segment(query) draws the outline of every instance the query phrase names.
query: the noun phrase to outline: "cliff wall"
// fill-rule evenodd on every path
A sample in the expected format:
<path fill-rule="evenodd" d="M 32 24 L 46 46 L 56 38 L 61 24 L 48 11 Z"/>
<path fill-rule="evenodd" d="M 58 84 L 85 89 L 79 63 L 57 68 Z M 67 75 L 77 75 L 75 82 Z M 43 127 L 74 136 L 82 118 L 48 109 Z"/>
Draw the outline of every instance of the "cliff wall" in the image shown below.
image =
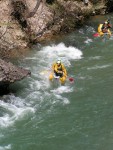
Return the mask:
<path fill-rule="evenodd" d="M 53 37 L 51 36 L 57 35 L 60 33 L 66 33 L 82 25 L 87 18 L 92 15 L 100 14 L 104 14 L 113 9 L 113 2 L 110 0 L 109 1 L 105 0 L 90 0 L 88 4 L 88 6 L 84 4 L 84 1 L 80 0 L 38 0 L 40 1 L 34 0 L 0 0 L 0 11 L 1 9 L 0 18 L 0 58 L 4 58 L 4 56 L 8 57 L 11 53 L 16 51 L 16 52 L 29 47 L 32 43 L 44 41 L 49 39 Z"/>

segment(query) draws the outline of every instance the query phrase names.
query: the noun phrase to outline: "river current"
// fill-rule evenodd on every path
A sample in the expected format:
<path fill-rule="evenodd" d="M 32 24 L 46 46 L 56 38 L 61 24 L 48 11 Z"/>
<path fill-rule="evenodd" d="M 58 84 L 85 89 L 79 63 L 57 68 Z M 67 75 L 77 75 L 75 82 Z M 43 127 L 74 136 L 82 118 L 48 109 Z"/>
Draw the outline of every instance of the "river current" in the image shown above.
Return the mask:
<path fill-rule="evenodd" d="M 97 16 L 93 17 L 81 28 L 67 35 L 62 36 L 43 45 L 36 44 L 27 56 L 19 59 L 17 63 L 18 65 L 31 70 L 31 76 L 10 86 L 11 94 L 0 97 L 0 150 L 113 150 L 113 35 L 110 39 L 106 36 L 102 38 L 93 36 L 93 34 L 97 32 L 97 28 L 98 24 L 103 22 L 103 20 L 110 18 L 111 23 L 113 24 L 113 14 L 103 16 Z M 62 62 L 66 66 L 68 74 L 68 78 L 65 86 L 61 86 L 55 83 L 50 83 L 48 79 L 52 64 L 57 58 L 61 58 Z M 69 81 L 69 77 L 74 79 L 73 83 Z"/>

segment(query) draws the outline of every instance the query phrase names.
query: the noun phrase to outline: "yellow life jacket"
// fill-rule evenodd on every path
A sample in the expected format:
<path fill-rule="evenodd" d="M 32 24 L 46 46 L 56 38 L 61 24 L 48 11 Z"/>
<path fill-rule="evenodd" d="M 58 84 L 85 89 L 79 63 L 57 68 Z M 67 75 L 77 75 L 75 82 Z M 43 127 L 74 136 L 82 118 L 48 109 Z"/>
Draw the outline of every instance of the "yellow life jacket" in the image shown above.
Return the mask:
<path fill-rule="evenodd" d="M 66 69 L 62 63 L 61 63 L 59 67 L 57 64 L 58 63 L 54 63 L 52 66 L 52 68 L 55 72 L 62 71 L 66 76 L 67 74 L 67 73 Z"/>
<path fill-rule="evenodd" d="M 103 24 L 100 24 L 98 27 L 98 31 L 99 33 L 102 32 L 102 28 Z"/>
<path fill-rule="evenodd" d="M 102 30 L 103 24 L 99 24 L 98 29 L 98 33 L 99 33 L 101 37 L 102 35 L 103 37 L 104 33 Z M 111 30 L 110 32 L 109 27 L 107 30 L 108 36 L 111 36 Z"/>

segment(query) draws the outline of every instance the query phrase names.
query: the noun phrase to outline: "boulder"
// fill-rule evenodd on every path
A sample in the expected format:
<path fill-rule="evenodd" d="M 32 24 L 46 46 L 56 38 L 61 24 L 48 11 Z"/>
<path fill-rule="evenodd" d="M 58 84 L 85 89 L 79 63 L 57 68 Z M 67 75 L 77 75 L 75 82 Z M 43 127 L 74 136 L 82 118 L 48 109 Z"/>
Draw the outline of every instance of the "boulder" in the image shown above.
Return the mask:
<path fill-rule="evenodd" d="M 8 85 L 15 82 L 16 81 L 22 80 L 24 78 L 30 75 L 32 73 L 28 70 L 24 69 L 20 67 L 18 67 L 14 65 L 10 62 L 7 62 L 1 59 L 0 60 L 0 87 L 6 85 Z"/>

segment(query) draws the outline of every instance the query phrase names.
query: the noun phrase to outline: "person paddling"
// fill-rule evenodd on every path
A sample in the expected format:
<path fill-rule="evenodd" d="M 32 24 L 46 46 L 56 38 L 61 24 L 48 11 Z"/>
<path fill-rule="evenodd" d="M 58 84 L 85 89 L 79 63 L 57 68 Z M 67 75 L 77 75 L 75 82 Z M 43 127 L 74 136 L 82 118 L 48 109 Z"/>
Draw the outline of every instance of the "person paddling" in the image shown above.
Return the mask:
<path fill-rule="evenodd" d="M 54 78 L 54 74 L 56 77 L 59 77 L 59 79 L 62 85 L 63 84 L 64 84 L 66 80 L 67 76 L 67 72 L 65 67 L 59 58 L 54 64 L 53 62 L 52 68 L 52 72 L 49 77 L 50 81 L 51 80 Z"/>
<path fill-rule="evenodd" d="M 101 36 L 105 35 L 103 34 L 108 34 L 109 38 L 111 35 L 111 31 L 109 29 L 112 27 L 108 20 L 104 22 L 104 23 L 99 25 L 98 28 L 98 32 L 100 35 Z"/>

